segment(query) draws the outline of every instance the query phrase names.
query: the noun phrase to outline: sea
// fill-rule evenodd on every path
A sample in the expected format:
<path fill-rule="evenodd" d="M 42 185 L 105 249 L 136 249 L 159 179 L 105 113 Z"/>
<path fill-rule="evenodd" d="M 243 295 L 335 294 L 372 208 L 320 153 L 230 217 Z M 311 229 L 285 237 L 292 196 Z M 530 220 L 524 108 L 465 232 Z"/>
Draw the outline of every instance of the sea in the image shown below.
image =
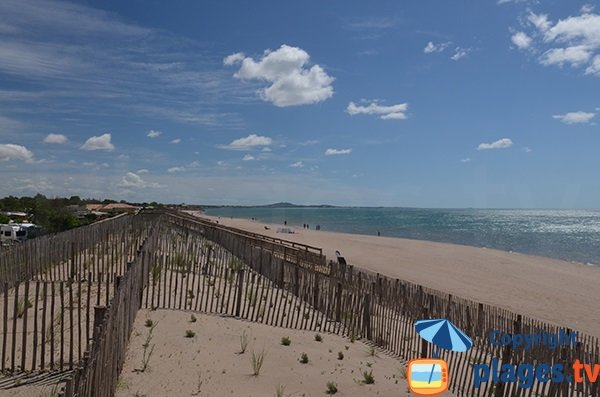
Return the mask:
<path fill-rule="evenodd" d="M 313 230 L 318 224 L 321 230 L 371 235 L 379 233 L 383 236 L 425 240 L 489 248 L 542 256 L 593 265 L 600 266 L 600 210 L 530 209 L 440 209 L 349 207 L 300 207 L 278 208 L 252 207 L 222 207 L 205 209 L 206 214 L 223 217 L 254 218 L 265 223 L 282 224 L 286 221 L 289 226 L 301 227 L 307 223 Z"/>

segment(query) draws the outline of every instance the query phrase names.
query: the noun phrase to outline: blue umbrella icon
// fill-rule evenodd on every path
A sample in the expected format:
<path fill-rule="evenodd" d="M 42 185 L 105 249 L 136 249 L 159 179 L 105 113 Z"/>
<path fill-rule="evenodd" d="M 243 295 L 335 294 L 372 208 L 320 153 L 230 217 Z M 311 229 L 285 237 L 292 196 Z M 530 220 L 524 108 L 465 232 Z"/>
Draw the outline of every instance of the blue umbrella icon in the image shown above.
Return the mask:
<path fill-rule="evenodd" d="M 420 336 L 427 341 L 434 344 L 437 348 L 441 348 L 458 352 L 466 352 L 472 345 L 472 340 L 451 322 L 445 319 L 432 319 L 430 320 L 420 320 L 415 323 L 415 327 Z M 440 355 L 434 350 L 433 356 L 436 358 Z M 435 366 L 434 366 L 430 375 L 429 384 L 434 371 Z"/>

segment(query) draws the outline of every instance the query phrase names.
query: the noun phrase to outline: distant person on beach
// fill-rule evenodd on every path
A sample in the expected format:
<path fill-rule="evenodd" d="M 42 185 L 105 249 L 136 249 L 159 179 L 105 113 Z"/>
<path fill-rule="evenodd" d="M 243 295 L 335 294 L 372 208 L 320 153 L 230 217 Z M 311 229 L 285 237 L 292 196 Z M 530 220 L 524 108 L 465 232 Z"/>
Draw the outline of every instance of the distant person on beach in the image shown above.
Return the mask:
<path fill-rule="evenodd" d="M 287 221 L 285 219 L 284 221 L 284 225 L 287 225 Z"/>
<path fill-rule="evenodd" d="M 377 233 L 378 237 L 379 236 L 381 235 L 379 230 Z"/>

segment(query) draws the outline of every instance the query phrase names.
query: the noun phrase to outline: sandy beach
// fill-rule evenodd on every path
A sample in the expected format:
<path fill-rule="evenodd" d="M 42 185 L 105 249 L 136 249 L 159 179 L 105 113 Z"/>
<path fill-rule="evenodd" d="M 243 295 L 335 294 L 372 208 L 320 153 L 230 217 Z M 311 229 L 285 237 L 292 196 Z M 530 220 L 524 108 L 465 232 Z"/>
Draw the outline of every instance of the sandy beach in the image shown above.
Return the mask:
<path fill-rule="evenodd" d="M 282 234 L 275 231 L 284 225 L 274 225 L 246 219 L 219 218 L 202 215 L 223 224 L 262 234 L 323 248 L 328 259 L 335 259 L 335 250 L 339 250 L 350 264 L 395 278 L 406 280 L 458 296 L 509 309 L 515 312 L 600 337 L 600 268 L 593 266 L 547 258 L 475 247 L 425 241 L 311 230 L 293 225 L 295 234 Z M 267 225 L 271 230 L 264 230 Z"/>
<path fill-rule="evenodd" d="M 283 391 L 282 396 L 326 396 L 327 382 L 335 382 L 340 396 L 409 396 L 399 361 L 376 350 L 371 352 L 368 346 L 359 341 L 352 342 L 339 336 L 321 333 L 322 341 L 315 341 L 315 332 L 284 329 L 233 319 L 195 313 L 196 321 L 190 323 L 191 313 L 163 310 L 151 311 L 145 310 L 138 313 L 125 364 L 117 386 L 116 397 L 141 396 L 166 396 L 276 396 L 276 390 L 279 386 Z M 154 347 L 146 371 L 140 372 L 143 355 L 142 345 L 146 342 L 150 328 L 144 326 L 146 319 L 151 319 L 155 325 L 149 345 Z M 252 352 L 258 353 L 265 352 L 263 365 L 258 375 L 254 377 L 251 362 Z M 240 355 L 240 336 L 245 333 L 249 337 L 246 352 Z M 374 384 L 364 384 L 364 371 L 372 372 Z M 290 346 L 282 346 L 281 337 L 289 337 Z M 308 363 L 300 363 L 302 352 L 307 354 Z M 184 337 L 187 329 L 196 334 L 189 338 Z M 340 351 L 344 359 L 337 359 Z"/>

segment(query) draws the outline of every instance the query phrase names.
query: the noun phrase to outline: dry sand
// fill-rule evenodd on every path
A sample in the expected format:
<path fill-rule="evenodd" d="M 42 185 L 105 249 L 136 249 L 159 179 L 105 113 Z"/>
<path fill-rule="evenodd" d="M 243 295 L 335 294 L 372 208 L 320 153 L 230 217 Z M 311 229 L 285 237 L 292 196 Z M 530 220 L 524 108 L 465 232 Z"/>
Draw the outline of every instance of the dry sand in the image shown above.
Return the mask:
<path fill-rule="evenodd" d="M 326 383 L 332 381 L 337 384 L 338 392 L 335 396 L 408 396 L 406 381 L 402 378 L 399 361 L 380 352 L 370 357 L 368 346 L 359 341 L 353 343 L 346 339 L 332 334 L 322 334 L 322 342 L 314 341 L 315 332 L 284 329 L 234 319 L 195 313 L 197 321 L 193 323 L 189 322 L 191 314 L 186 312 L 163 310 L 152 311 L 142 310 L 138 314 L 123 369 L 117 389 L 116 397 L 144 396 L 148 397 L 179 396 L 276 396 L 276 386 L 285 386 L 284 396 L 326 396 Z M 153 337 L 149 345 L 155 347 L 147 369 L 144 373 L 135 371 L 141 367 L 143 352 L 142 346 L 149 331 L 143 324 L 148 317 L 157 324 L 152 333 Z M 251 351 L 259 352 L 264 349 L 266 355 L 259 376 L 252 376 Z M 248 348 L 244 354 L 240 354 L 240 336 L 245 331 L 249 338 Z M 372 371 L 376 383 L 369 385 L 362 383 L 364 370 Z M 307 364 L 300 363 L 299 358 L 304 351 L 310 360 Z M 282 346 L 280 341 L 285 335 L 292 341 L 289 346 Z M 187 329 L 195 331 L 195 336 L 191 338 L 183 337 Z M 337 360 L 338 352 L 343 352 L 343 360 Z"/>
<path fill-rule="evenodd" d="M 469 299 L 506 308 L 515 312 L 600 337 L 600 267 L 592 266 L 535 256 L 467 246 L 416 240 L 310 230 L 295 227 L 295 234 L 280 234 L 275 231 L 283 225 L 268 225 L 271 230 L 265 230 L 265 223 L 243 219 L 222 218 L 218 219 L 220 223 L 254 232 L 323 248 L 328 259 L 335 259 L 335 250 L 339 250 L 350 264 L 395 278 L 409 281 Z M 204 216 L 214 220 L 218 218 Z"/>

